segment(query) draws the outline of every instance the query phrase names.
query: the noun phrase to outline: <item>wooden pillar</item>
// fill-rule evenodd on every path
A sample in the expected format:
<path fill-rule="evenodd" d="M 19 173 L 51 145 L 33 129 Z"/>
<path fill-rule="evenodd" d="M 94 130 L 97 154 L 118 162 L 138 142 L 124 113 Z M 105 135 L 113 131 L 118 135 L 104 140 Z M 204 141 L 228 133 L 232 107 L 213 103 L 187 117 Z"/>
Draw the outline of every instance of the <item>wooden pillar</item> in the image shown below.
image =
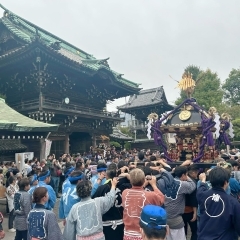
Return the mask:
<path fill-rule="evenodd" d="M 92 134 L 92 145 L 95 150 L 96 147 L 96 135 L 94 134 Z"/>
<path fill-rule="evenodd" d="M 41 139 L 40 140 L 40 159 L 38 160 L 42 161 L 40 160 L 45 159 L 45 146 L 46 148 L 45 139 L 43 138 Z"/>
<path fill-rule="evenodd" d="M 69 134 L 66 134 L 65 136 L 64 149 L 64 153 L 69 153 Z"/>

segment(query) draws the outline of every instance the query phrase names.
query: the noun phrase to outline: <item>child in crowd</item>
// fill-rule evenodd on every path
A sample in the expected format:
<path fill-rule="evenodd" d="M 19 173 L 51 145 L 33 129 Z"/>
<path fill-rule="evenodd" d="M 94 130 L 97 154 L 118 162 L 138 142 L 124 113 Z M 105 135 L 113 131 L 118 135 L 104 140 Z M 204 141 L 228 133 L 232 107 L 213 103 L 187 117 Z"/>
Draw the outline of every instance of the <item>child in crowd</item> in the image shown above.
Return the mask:
<path fill-rule="evenodd" d="M 169 229 L 167 225 L 167 214 L 165 210 L 161 207 L 153 205 L 146 205 L 143 209 L 141 213 L 140 220 L 140 229 L 142 237 L 143 240 L 149 240 L 153 239 L 160 240 L 166 240 L 167 235 L 169 231 Z"/>

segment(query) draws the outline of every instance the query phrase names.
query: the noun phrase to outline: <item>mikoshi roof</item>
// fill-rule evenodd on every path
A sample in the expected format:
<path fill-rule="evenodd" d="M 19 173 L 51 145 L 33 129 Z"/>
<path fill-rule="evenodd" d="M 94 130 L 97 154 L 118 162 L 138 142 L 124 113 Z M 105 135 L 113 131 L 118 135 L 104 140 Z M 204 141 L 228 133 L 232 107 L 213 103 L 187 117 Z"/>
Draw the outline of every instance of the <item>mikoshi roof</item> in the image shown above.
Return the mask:
<path fill-rule="evenodd" d="M 116 128 L 118 127 L 113 127 L 113 132 L 114 133 L 110 134 L 110 137 L 115 139 L 122 140 L 130 141 L 134 139 L 133 138 L 121 132 L 120 129 Z"/>
<path fill-rule="evenodd" d="M 10 11 L 0 4 L 0 8 L 5 10 L 4 16 L 0 20 L 0 21 L 19 41 L 23 43 L 23 46 L 13 51 L 1 56 L 0 59 L 1 60 L 13 54 L 18 54 L 24 50 L 36 41 L 36 37 L 40 39 L 42 44 L 47 47 L 51 50 L 56 54 L 69 61 L 73 64 L 79 67 L 87 68 L 89 70 L 97 72 L 99 70 L 105 70 L 112 74 L 114 81 L 118 83 L 120 86 L 130 88 L 133 90 L 138 91 L 140 90 L 139 86 L 140 84 L 135 83 L 126 79 L 122 77 L 123 75 L 112 70 L 109 66 L 107 60 L 110 58 L 100 59 L 96 59 L 95 57 L 76 47 L 62 39 L 43 29 L 15 14 Z"/>
<path fill-rule="evenodd" d="M 131 96 L 130 97 L 127 103 L 118 107 L 118 109 L 123 111 L 129 109 L 133 109 L 143 107 L 158 105 L 158 104 L 163 103 L 169 106 L 171 110 L 172 108 L 173 110 L 173 106 L 169 105 L 164 92 L 163 86 L 160 86 L 160 87 L 143 90 L 140 91 L 139 94 L 135 94 Z"/>
<path fill-rule="evenodd" d="M 44 132 L 57 131 L 59 125 L 53 124 L 49 124 L 34 120 L 23 115 L 19 113 L 10 107 L 6 104 L 4 99 L 0 98 L 0 130 L 16 131 L 21 132 L 30 132 L 28 131 L 35 132 Z"/>

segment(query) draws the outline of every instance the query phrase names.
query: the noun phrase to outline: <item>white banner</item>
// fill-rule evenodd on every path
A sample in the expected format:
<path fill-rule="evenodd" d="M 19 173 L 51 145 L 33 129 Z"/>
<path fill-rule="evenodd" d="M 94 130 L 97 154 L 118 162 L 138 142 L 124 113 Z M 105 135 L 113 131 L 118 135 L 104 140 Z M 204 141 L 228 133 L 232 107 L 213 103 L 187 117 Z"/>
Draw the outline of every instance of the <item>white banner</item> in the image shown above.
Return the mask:
<path fill-rule="evenodd" d="M 47 156 L 50 154 L 52 141 L 45 139 L 45 159 L 47 159 Z"/>

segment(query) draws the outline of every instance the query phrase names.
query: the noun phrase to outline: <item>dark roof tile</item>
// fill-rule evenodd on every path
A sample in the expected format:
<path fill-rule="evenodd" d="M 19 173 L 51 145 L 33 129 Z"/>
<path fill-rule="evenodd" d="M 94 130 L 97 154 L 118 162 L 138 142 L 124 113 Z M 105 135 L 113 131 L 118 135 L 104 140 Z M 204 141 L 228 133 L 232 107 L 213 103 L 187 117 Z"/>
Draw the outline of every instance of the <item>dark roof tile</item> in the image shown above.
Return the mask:
<path fill-rule="evenodd" d="M 127 103 L 123 105 L 118 107 L 119 110 L 129 109 L 134 108 L 147 106 L 151 105 L 155 105 L 161 103 L 163 103 L 168 104 L 163 87 L 161 85 L 161 87 L 143 90 L 141 90 L 137 96 L 137 94 L 131 95 Z"/>

